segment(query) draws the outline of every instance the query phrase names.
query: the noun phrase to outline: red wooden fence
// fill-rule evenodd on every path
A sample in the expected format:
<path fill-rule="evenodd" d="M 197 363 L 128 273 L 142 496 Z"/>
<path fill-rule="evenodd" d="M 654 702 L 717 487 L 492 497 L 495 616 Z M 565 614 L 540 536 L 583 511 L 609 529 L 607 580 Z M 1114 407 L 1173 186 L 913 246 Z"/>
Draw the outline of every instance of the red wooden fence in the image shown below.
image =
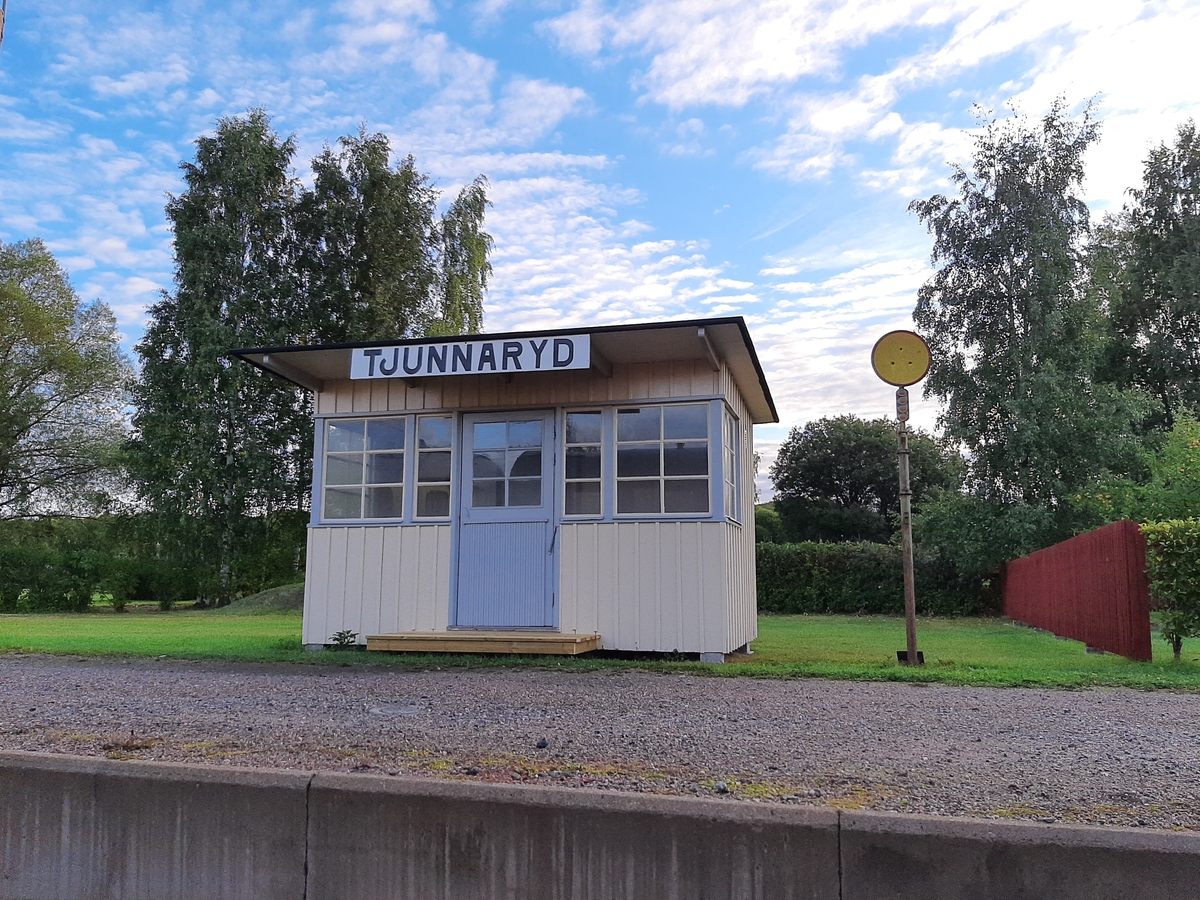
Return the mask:
<path fill-rule="evenodd" d="M 1013 619 L 1135 660 L 1151 660 L 1151 641 L 1145 540 L 1135 522 L 1124 520 L 1076 537 L 1008 563 L 1003 572 L 1004 613 Z"/>

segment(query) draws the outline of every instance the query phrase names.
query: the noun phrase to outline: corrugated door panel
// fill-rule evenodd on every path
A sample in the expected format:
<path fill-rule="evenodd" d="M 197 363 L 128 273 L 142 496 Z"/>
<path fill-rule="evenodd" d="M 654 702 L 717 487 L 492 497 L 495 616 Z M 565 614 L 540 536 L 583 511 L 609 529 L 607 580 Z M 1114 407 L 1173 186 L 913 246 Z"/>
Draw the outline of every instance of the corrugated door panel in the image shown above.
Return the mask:
<path fill-rule="evenodd" d="M 514 523 L 464 523 L 460 528 L 459 547 L 458 626 L 539 627 L 554 624 L 548 620 L 545 600 L 546 568 L 550 560 L 546 539 L 546 525 L 540 522 L 518 522 Z"/>

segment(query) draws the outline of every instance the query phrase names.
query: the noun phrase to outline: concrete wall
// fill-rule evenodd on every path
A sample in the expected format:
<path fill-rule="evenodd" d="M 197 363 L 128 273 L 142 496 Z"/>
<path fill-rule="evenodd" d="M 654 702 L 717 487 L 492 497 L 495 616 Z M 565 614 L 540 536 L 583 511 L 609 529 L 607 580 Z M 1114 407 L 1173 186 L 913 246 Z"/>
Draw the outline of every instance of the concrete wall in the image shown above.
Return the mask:
<path fill-rule="evenodd" d="M 813 808 L 382 777 L 188 766 L 0 752 L 0 898 L 24 900 L 290 898 L 413 898 L 417 900 L 654 900 L 658 898 L 721 900 L 904 898 L 951 900 L 1185 898 L 1200 894 L 1200 835 L 908 816 Z"/>

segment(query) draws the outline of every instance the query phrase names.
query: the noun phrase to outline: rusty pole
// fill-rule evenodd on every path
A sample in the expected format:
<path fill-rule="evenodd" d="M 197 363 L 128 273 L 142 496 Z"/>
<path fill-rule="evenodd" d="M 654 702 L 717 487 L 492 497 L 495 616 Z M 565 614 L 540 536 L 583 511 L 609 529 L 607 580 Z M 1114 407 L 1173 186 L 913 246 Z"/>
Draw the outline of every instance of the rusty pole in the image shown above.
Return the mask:
<path fill-rule="evenodd" d="M 915 587 L 911 514 L 911 492 L 909 469 L 909 455 L 907 423 L 909 416 L 908 391 L 901 386 L 896 393 L 899 444 L 898 457 L 899 481 L 899 500 L 900 504 L 907 647 L 907 664 L 911 666 L 919 665 L 916 632 Z"/>

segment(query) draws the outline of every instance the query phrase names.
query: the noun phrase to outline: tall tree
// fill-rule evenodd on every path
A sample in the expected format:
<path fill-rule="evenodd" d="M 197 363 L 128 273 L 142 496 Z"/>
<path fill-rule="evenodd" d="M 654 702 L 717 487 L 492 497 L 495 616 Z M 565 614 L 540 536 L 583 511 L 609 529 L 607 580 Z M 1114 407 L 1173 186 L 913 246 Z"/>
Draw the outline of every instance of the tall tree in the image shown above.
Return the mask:
<path fill-rule="evenodd" d="M 123 409 L 130 368 L 120 349 L 113 314 L 103 302 L 82 303 L 70 285 L 68 277 L 40 239 L 0 246 L 0 519 L 52 512 L 69 515 L 92 512 L 107 494 L 114 471 L 115 451 L 124 437 Z"/>
<path fill-rule="evenodd" d="M 208 590 L 218 600 L 228 599 L 242 580 L 239 562 L 261 536 L 256 528 L 278 511 L 304 509 L 310 470 L 310 399 L 305 392 L 227 358 L 231 348 L 282 344 L 294 339 L 293 324 L 298 314 L 295 275 L 296 245 L 290 226 L 296 186 L 291 170 L 294 141 L 277 137 L 265 112 L 255 111 L 244 117 L 221 119 L 213 136 L 198 139 L 196 161 L 181 164 L 187 189 L 166 204 L 175 239 L 176 289 L 152 306 L 150 324 L 137 350 L 142 360 L 142 375 L 136 386 L 132 466 L 152 510 L 159 516 L 176 550 L 211 572 Z"/>
<path fill-rule="evenodd" d="M 893 531 L 892 518 L 899 512 L 899 487 L 896 458 L 897 438 L 895 424 L 886 419 L 866 420 L 847 415 L 817 420 L 792 428 L 769 472 L 775 489 L 775 503 L 788 537 L 793 540 L 886 540 Z M 910 469 L 915 501 L 919 503 L 936 490 L 957 489 L 961 483 L 964 465 L 960 455 L 947 445 L 919 431 L 910 435 Z"/>
<path fill-rule="evenodd" d="M 436 215 L 439 195 L 409 155 L 393 167 L 387 136 L 362 131 L 355 137 L 341 138 L 338 151 L 327 148 L 313 161 L 314 187 L 301 191 L 295 224 L 301 244 L 300 263 L 314 318 L 310 324 L 311 340 L 332 341 L 478 332 L 482 327 L 482 300 L 491 271 L 488 255 L 493 241 L 482 228 L 487 205 L 486 180 L 482 175 L 464 189 L 440 218 Z"/>
<path fill-rule="evenodd" d="M 934 276 L 920 289 L 914 320 L 930 342 L 934 357 L 925 392 L 945 402 L 940 421 L 946 435 L 970 450 L 970 484 L 978 495 L 993 501 L 1054 505 L 1096 473 L 1125 466 L 1132 459 L 1131 420 L 1138 416 L 1132 400 L 1094 377 L 1107 332 L 1098 307 L 1080 287 L 1083 244 L 1089 225 L 1088 208 L 1080 196 L 1084 153 L 1099 135 L 1089 105 L 1078 119 L 1070 118 L 1060 98 L 1035 127 L 1022 116 L 988 121 L 977 138 L 971 168 L 952 167 L 957 197 L 938 195 L 909 205 L 934 236 Z"/>
<path fill-rule="evenodd" d="M 1173 145 L 1164 143 L 1152 150 L 1145 161 L 1141 187 L 1130 191 L 1132 200 L 1119 215 L 1106 220 L 1093 253 L 1093 281 L 1107 301 L 1110 319 L 1119 338 L 1111 355 L 1119 382 L 1142 386 L 1155 398 L 1162 423 L 1169 429 L 1180 407 L 1200 405 L 1200 138 L 1193 120 L 1180 125 Z"/>
<path fill-rule="evenodd" d="M 264 549 L 299 561 L 311 474 L 311 399 L 305 392 L 226 357 L 232 348 L 458 333 L 480 329 L 491 239 L 482 228 L 487 201 L 483 176 L 464 189 L 439 219 L 439 195 L 409 156 L 393 167 L 387 137 L 363 131 L 313 160 L 314 186 L 303 188 L 292 172 L 294 140 L 276 135 L 265 112 L 219 120 L 214 136 L 199 138 L 195 161 L 182 164 L 187 189 L 166 206 L 175 233 L 176 289 L 151 308 L 152 321 L 137 349 L 143 360 L 130 457 L 144 497 L 161 522 L 174 551 L 210 578 L 205 590 L 219 601 L 262 583 Z"/>

